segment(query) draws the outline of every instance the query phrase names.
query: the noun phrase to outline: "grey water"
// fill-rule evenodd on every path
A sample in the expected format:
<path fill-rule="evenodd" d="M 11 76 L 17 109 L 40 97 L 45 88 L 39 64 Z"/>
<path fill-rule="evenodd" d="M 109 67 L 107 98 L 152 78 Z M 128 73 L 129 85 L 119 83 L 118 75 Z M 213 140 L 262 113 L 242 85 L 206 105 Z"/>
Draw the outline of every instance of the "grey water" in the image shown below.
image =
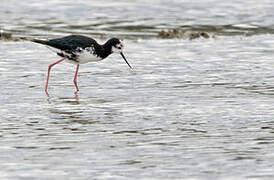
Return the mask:
<path fill-rule="evenodd" d="M 270 0 L 255 1 L 189 0 L 152 1 L 146 0 L 72 1 L 52 0 L 46 1 L 24 0 L 0 0 L 0 29 L 17 37 L 53 38 L 73 34 L 81 34 L 93 37 L 101 43 L 113 36 L 122 38 L 125 43 L 124 53 L 134 70 L 130 70 L 121 57 L 115 53 L 102 62 L 80 65 L 78 81 L 80 92 L 75 96 L 73 81 L 76 66 L 68 63 L 57 64 L 52 70 L 49 86 L 49 97 L 44 93 L 44 89 L 48 65 L 58 60 L 57 56 L 46 47 L 25 41 L 0 41 L 0 180 L 35 179 L 49 180 L 56 179 L 71 179 L 75 180 L 96 179 L 274 179 L 274 35 L 274 2 Z M 191 40 L 183 39 L 160 39 L 156 34 L 162 30 L 172 28 L 205 31 L 216 35 L 216 38 Z"/>

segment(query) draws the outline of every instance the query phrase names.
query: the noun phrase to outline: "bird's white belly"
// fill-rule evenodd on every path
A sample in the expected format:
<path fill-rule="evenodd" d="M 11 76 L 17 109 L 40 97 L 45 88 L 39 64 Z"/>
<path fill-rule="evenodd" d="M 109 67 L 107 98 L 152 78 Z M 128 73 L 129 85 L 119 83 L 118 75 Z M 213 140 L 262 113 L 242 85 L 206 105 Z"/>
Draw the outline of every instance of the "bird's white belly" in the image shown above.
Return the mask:
<path fill-rule="evenodd" d="M 87 63 L 90 62 L 95 62 L 100 61 L 103 59 L 99 57 L 94 55 L 89 52 L 85 51 L 81 52 L 83 53 L 80 53 L 78 58 L 77 59 L 78 63 L 81 64 Z"/>
<path fill-rule="evenodd" d="M 73 64 L 84 64 L 90 62 L 95 62 L 100 61 L 103 59 L 99 57 L 90 52 L 90 50 L 84 50 L 82 51 L 78 53 L 77 52 L 77 56 L 76 60 L 71 60 L 67 58 L 66 61 Z"/>

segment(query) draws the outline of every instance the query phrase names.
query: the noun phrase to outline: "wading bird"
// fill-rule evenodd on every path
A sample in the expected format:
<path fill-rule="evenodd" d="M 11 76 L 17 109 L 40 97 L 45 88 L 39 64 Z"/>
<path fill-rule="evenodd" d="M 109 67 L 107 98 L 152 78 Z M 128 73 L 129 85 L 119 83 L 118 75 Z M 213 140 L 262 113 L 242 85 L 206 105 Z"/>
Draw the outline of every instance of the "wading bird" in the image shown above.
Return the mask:
<path fill-rule="evenodd" d="M 47 79 L 45 89 L 46 94 L 48 95 L 48 91 L 47 91 L 50 74 L 51 68 L 55 65 L 65 60 L 70 63 L 77 65 L 75 74 L 74 79 L 74 84 L 76 88 L 76 94 L 79 90 L 77 83 L 77 77 L 80 64 L 84 64 L 89 62 L 93 62 L 100 61 L 104 59 L 113 53 L 120 53 L 120 54 L 130 68 L 132 68 L 126 59 L 122 51 L 124 46 L 121 40 L 114 38 L 109 39 L 105 44 L 101 45 L 97 43 L 94 39 L 85 36 L 79 35 L 70 35 L 65 37 L 48 40 L 32 39 L 26 39 L 33 42 L 45 45 L 57 49 L 57 55 L 63 58 L 49 65 L 48 70 Z"/>

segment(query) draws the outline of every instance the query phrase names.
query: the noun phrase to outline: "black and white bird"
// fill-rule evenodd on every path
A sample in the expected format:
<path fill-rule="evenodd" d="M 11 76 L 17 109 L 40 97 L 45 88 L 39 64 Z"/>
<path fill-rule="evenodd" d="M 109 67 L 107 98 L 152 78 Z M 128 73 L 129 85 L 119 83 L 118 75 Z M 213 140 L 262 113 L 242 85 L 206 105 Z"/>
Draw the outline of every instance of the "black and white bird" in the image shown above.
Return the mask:
<path fill-rule="evenodd" d="M 65 37 L 48 40 L 32 39 L 26 39 L 33 42 L 45 45 L 57 49 L 57 55 L 63 58 L 50 65 L 49 64 L 47 78 L 45 89 L 46 94 L 48 95 L 48 91 L 47 91 L 51 68 L 55 65 L 65 60 L 70 63 L 77 65 L 75 74 L 74 79 L 74 84 L 76 88 L 76 94 L 79 90 L 77 83 L 77 77 L 80 64 L 84 64 L 90 62 L 95 62 L 100 61 L 104 59 L 113 53 L 120 53 L 120 54 L 130 68 L 132 68 L 126 59 L 123 53 L 123 48 L 124 46 L 122 41 L 117 38 L 112 38 L 108 40 L 105 44 L 101 45 L 97 43 L 94 39 L 85 36 L 79 35 L 70 35 Z"/>

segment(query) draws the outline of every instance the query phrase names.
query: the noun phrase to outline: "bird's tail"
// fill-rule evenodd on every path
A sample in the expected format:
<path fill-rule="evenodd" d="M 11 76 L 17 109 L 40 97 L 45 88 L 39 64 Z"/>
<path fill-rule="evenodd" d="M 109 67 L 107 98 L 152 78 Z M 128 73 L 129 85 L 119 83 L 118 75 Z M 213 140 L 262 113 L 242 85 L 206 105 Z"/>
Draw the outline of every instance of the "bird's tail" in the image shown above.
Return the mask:
<path fill-rule="evenodd" d="M 42 45 L 47 45 L 46 47 L 53 52 L 57 53 L 59 56 L 60 51 L 56 50 L 59 48 L 56 48 L 49 44 L 49 41 L 37 39 L 28 37 L 21 37 L 18 39 L 25 41 L 30 41 L 35 43 L 44 44 Z M 62 56 L 61 54 L 60 56 Z"/>
<path fill-rule="evenodd" d="M 47 41 L 42 40 L 33 38 L 24 37 L 20 37 L 21 40 L 31 41 L 37 43 L 41 44 L 48 45 Z"/>

